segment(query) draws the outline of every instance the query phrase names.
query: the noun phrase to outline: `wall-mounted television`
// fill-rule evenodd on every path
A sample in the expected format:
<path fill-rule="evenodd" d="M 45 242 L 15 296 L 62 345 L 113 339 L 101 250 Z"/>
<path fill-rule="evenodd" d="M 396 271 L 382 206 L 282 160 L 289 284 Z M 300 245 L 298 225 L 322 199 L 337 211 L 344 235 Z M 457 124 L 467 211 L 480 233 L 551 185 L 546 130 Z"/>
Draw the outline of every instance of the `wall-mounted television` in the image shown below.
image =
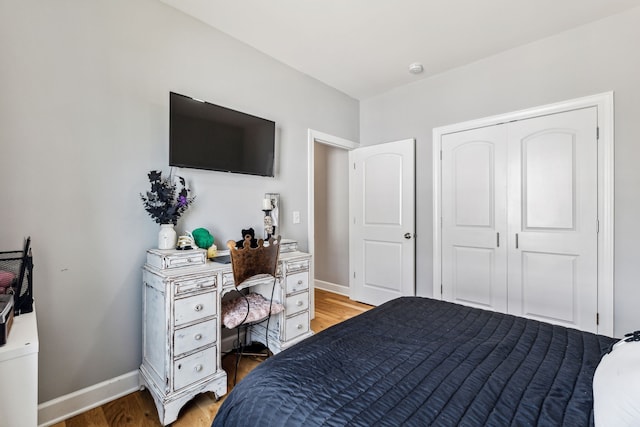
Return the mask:
<path fill-rule="evenodd" d="M 170 139 L 169 166 L 230 172 L 274 177 L 275 137 L 275 122 L 179 94 L 170 91 Z"/>

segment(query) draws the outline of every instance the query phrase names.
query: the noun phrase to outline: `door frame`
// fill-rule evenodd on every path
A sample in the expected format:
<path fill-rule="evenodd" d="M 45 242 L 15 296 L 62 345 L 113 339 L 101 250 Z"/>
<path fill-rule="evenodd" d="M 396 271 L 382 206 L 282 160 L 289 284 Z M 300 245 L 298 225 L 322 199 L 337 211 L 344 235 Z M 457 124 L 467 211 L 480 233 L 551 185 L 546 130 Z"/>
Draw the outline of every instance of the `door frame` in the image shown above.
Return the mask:
<path fill-rule="evenodd" d="M 589 107 L 597 107 L 597 117 L 599 131 L 598 148 L 598 296 L 598 334 L 614 336 L 614 91 L 598 94 L 508 113 L 441 127 L 433 129 L 433 148 L 432 152 L 433 166 L 433 294 L 435 299 L 442 295 L 441 212 L 441 137 L 446 134 L 509 122 Z"/>
<path fill-rule="evenodd" d="M 310 266 L 310 276 L 311 318 L 315 318 L 315 298 L 314 294 L 315 284 L 314 256 L 315 248 L 315 237 L 314 239 L 315 221 L 314 217 L 315 209 L 315 168 L 314 147 L 315 143 L 319 143 L 348 151 L 360 147 L 360 143 L 311 129 L 308 129 L 308 146 L 307 150 L 308 156 L 308 202 L 307 206 L 308 214 L 308 228 L 307 232 L 308 246 L 308 251 L 312 256 Z"/>

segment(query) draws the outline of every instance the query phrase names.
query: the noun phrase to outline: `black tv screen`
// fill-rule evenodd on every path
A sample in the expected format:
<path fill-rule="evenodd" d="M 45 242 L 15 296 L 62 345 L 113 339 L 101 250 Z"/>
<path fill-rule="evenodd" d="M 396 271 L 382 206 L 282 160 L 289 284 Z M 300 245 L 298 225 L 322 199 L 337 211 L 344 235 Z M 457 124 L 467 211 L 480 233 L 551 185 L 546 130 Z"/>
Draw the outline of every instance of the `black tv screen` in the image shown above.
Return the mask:
<path fill-rule="evenodd" d="M 269 120 L 253 116 L 179 94 L 170 92 L 170 141 L 169 166 L 231 172 L 273 177 L 275 144 L 275 123 Z"/>

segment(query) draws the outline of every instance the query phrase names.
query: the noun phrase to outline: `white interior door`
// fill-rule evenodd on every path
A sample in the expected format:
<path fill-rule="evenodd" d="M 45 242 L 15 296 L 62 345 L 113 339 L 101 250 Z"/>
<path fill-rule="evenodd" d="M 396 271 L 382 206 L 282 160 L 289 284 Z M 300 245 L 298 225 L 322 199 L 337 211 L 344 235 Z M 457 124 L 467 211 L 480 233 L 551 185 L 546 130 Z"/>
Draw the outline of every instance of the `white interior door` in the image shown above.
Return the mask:
<path fill-rule="evenodd" d="M 597 296 L 598 291 L 597 250 L 597 166 L 597 109 L 593 107 L 510 123 L 508 127 L 509 147 L 509 241 L 510 251 L 508 271 L 508 312 L 511 313 L 597 333 Z"/>
<path fill-rule="evenodd" d="M 506 203 L 507 199 L 506 170 L 507 150 L 506 125 L 499 125 L 444 135 L 441 140 L 442 178 L 442 299 L 482 308 L 507 312 L 507 264 L 506 260 L 507 214 Z"/>
<path fill-rule="evenodd" d="M 374 305 L 379 305 L 396 297 L 415 295 L 415 141 L 411 139 L 360 148 L 350 151 L 349 160 L 352 168 L 350 176 L 350 262 L 350 298 L 355 300 Z"/>

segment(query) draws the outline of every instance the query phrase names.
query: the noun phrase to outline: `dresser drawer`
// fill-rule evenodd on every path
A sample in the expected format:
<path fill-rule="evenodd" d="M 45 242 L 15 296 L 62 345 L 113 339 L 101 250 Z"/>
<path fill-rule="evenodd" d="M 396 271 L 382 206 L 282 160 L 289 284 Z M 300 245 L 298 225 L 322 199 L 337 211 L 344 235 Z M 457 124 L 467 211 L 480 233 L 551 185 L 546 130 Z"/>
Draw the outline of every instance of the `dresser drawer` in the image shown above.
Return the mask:
<path fill-rule="evenodd" d="M 285 320 L 285 339 L 290 340 L 295 338 L 309 331 L 309 312 L 307 311 L 292 317 Z"/>
<path fill-rule="evenodd" d="M 288 261 L 286 264 L 286 269 L 287 273 L 291 273 L 301 271 L 308 271 L 309 269 L 309 261 L 310 260 L 306 259 L 305 260 L 295 261 Z"/>
<path fill-rule="evenodd" d="M 176 330 L 174 333 L 174 355 L 179 356 L 184 353 L 194 350 L 198 348 L 212 344 L 216 341 L 217 333 L 217 321 L 214 319 L 208 321 L 199 323 L 195 325 Z"/>
<path fill-rule="evenodd" d="M 256 286 L 265 284 L 270 285 L 274 284 L 274 280 L 273 276 L 266 274 L 262 274 L 260 275 L 256 275 L 251 278 L 247 279 L 239 288 L 242 289 L 248 287 Z M 234 278 L 232 273 L 223 273 L 222 278 L 222 285 L 225 290 L 231 289 L 235 289 L 235 285 Z M 276 274 L 276 281 L 278 276 Z"/>
<path fill-rule="evenodd" d="M 176 295 L 180 295 L 191 292 L 204 289 L 215 288 L 217 283 L 217 279 L 215 275 L 207 275 L 207 276 L 198 278 L 182 279 L 178 279 L 174 281 L 174 291 Z"/>
<path fill-rule="evenodd" d="M 174 361 L 174 391 L 187 386 L 215 373 L 216 371 L 216 347 L 211 347 L 187 357 Z"/>
<path fill-rule="evenodd" d="M 303 290 L 308 289 L 309 285 L 308 283 L 309 277 L 309 272 L 300 272 L 302 273 L 297 273 L 290 275 L 286 277 L 286 293 L 289 294 L 297 292 Z"/>
<path fill-rule="evenodd" d="M 196 249 L 187 251 L 179 250 L 168 250 L 152 249 L 147 251 L 147 264 L 159 269 L 170 269 L 188 266 L 204 265 L 206 261 L 206 251 L 200 249 Z"/>
<path fill-rule="evenodd" d="M 282 239 L 280 249 L 280 254 L 294 252 L 296 252 L 298 249 L 297 245 L 297 241 L 287 241 L 286 239 Z"/>
<path fill-rule="evenodd" d="M 288 296 L 285 301 L 285 312 L 287 316 L 292 315 L 301 311 L 307 310 L 309 306 L 309 296 L 308 292 L 303 292 L 294 295 Z"/>
<path fill-rule="evenodd" d="M 222 285 L 224 288 L 234 286 L 234 277 L 232 272 L 224 272 L 222 275 Z"/>
<path fill-rule="evenodd" d="M 177 326 L 202 319 L 216 314 L 217 310 L 216 292 L 210 292 L 175 300 L 174 311 L 175 318 L 174 325 Z"/>

